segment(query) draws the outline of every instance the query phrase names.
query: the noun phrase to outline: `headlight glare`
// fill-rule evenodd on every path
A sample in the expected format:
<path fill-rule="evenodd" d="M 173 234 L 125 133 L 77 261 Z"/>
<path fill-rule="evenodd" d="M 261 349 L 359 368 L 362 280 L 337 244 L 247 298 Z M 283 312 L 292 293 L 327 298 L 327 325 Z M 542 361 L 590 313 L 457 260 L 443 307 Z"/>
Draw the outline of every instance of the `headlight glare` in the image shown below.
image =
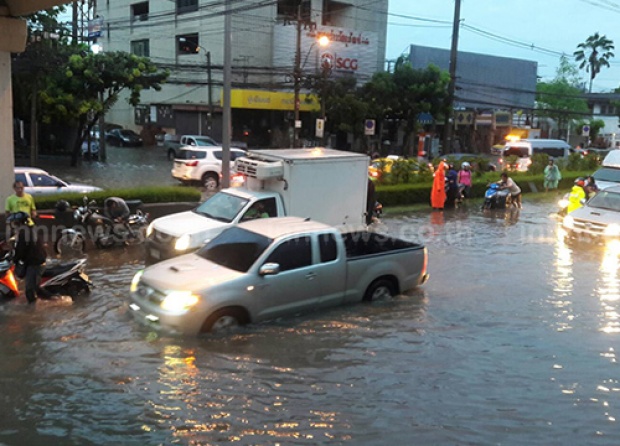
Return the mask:
<path fill-rule="evenodd" d="M 164 310 L 177 313 L 184 312 L 188 310 L 192 307 L 197 304 L 199 300 L 199 296 L 194 294 L 189 291 L 171 291 L 161 303 L 161 308 Z"/>
<path fill-rule="evenodd" d="M 569 229 L 573 229 L 574 227 L 574 220 L 572 216 L 568 215 L 566 216 L 565 216 L 563 220 L 563 224 L 564 228 Z"/>
<path fill-rule="evenodd" d="M 135 292 L 137 291 L 137 288 L 141 278 L 145 270 L 141 270 L 136 273 L 132 279 L 130 287 L 130 292 L 134 293 Z"/>
<path fill-rule="evenodd" d="M 610 223 L 612 224 L 607 225 L 604 232 L 606 236 L 620 236 L 620 225 L 615 223 Z"/>
<path fill-rule="evenodd" d="M 186 234 L 185 234 L 178 239 L 175 244 L 175 250 L 179 251 L 183 251 L 188 249 L 190 244 L 190 236 Z"/>
<path fill-rule="evenodd" d="M 148 226 L 146 232 L 146 237 L 150 237 L 153 232 L 154 226 L 154 222 L 151 222 Z"/>

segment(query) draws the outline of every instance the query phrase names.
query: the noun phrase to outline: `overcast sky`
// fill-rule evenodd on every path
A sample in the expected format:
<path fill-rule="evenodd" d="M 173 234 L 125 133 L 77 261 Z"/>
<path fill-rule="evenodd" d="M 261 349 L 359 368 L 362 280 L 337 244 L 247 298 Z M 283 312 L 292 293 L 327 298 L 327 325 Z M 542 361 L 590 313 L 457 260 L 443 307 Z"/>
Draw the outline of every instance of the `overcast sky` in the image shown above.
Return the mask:
<path fill-rule="evenodd" d="M 603 34 L 614 42 L 616 57 L 610 61 L 611 68 L 602 70 L 594 80 L 593 92 L 609 91 L 620 86 L 620 0 L 461 0 L 461 26 L 459 34 L 459 51 L 464 51 L 529 60 L 538 62 L 538 74 L 545 80 L 552 79 L 558 66 L 560 55 L 564 53 L 571 58 L 578 45 L 596 32 Z M 450 49 L 455 5 L 455 0 L 389 0 L 388 32 L 386 58 L 395 59 L 413 44 Z M 588 74 L 583 71 L 584 80 L 588 79 Z"/>

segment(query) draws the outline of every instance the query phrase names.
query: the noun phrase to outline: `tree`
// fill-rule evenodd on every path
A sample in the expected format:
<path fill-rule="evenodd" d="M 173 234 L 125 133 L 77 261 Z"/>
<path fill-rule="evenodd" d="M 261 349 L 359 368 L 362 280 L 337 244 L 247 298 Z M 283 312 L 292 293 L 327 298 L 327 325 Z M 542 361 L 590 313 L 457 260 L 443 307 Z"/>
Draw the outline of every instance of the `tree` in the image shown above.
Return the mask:
<path fill-rule="evenodd" d="M 48 122 L 54 119 L 74 125 L 77 133 L 72 151 L 71 165 L 76 165 L 81 153 L 81 145 L 102 113 L 106 112 L 118 101 L 120 93 L 124 90 L 129 90 L 128 103 L 134 106 L 138 105 L 142 89 L 152 88 L 158 91 L 169 75 L 167 71 L 160 71 L 149 59 L 124 52 L 107 52 L 96 54 L 81 51 L 70 55 L 63 65 L 48 77 L 46 88 L 40 92 L 44 121 Z"/>
<path fill-rule="evenodd" d="M 576 61 L 580 63 L 579 68 L 582 69 L 585 67 L 586 71 L 590 73 L 589 92 L 592 91 L 593 80 L 601 70 L 602 67 L 610 67 L 609 60 L 614 57 L 613 51 L 615 48 L 612 40 L 607 39 L 605 35 L 600 36 L 598 32 L 587 38 L 585 42 L 581 43 L 577 46 L 578 50 L 573 53 Z"/>
<path fill-rule="evenodd" d="M 539 82 L 537 85 L 536 108 L 536 114 L 540 117 L 552 118 L 557 124 L 559 130 L 568 130 L 568 123 L 576 119 L 582 119 L 584 115 L 590 115 L 586 100 L 583 97 L 581 87 L 581 79 L 579 78 L 577 68 L 569 62 L 567 58 L 562 55 L 554 80 L 550 82 Z"/>

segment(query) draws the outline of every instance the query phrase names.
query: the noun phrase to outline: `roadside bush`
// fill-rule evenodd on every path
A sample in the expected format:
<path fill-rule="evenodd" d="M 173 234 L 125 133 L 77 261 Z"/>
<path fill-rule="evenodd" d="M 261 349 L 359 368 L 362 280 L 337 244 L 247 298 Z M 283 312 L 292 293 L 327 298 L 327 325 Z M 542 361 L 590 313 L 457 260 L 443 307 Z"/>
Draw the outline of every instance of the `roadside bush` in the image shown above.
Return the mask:
<path fill-rule="evenodd" d="M 549 160 L 549 156 L 544 153 L 535 153 L 531 158 L 532 162 L 528 169 L 530 173 L 535 174 L 539 174 L 543 173 L 545 168 L 548 164 Z"/>
<path fill-rule="evenodd" d="M 153 187 L 146 187 L 115 189 L 93 192 L 86 195 L 89 200 L 94 200 L 99 204 L 103 204 L 104 199 L 113 196 L 122 198 L 126 200 L 140 200 L 144 203 L 188 202 L 197 202 L 201 200 L 201 192 L 194 188 L 179 186 L 155 186 Z M 38 209 L 53 209 L 57 201 L 62 199 L 67 201 L 72 205 L 77 206 L 82 205 L 84 194 L 70 193 L 72 194 L 58 194 L 47 196 L 35 196 L 35 202 Z"/>

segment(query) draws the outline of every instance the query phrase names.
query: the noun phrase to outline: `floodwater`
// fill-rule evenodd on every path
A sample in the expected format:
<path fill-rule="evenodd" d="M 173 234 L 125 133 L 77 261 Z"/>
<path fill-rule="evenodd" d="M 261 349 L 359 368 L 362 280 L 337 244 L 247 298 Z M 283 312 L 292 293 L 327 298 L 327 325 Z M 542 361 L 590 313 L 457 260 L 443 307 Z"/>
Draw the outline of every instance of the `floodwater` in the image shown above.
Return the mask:
<path fill-rule="evenodd" d="M 153 332 L 134 321 L 127 309 L 127 292 L 132 275 L 142 267 L 139 247 L 89 252 L 89 272 L 97 288 L 71 305 L 38 304 L 29 307 L 22 299 L 0 306 L 0 444 L 15 445 L 322 445 L 620 445 L 620 388 L 617 355 L 620 332 L 620 288 L 618 247 L 563 243 L 549 202 L 532 203 L 525 199 L 523 211 L 481 213 L 477 208 L 385 218 L 381 230 L 428 245 L 430 281 L 421 288 L 391 300 L 355 305 L 249 326 L 233 334 L 215 337 L 175 338 Z"/>

